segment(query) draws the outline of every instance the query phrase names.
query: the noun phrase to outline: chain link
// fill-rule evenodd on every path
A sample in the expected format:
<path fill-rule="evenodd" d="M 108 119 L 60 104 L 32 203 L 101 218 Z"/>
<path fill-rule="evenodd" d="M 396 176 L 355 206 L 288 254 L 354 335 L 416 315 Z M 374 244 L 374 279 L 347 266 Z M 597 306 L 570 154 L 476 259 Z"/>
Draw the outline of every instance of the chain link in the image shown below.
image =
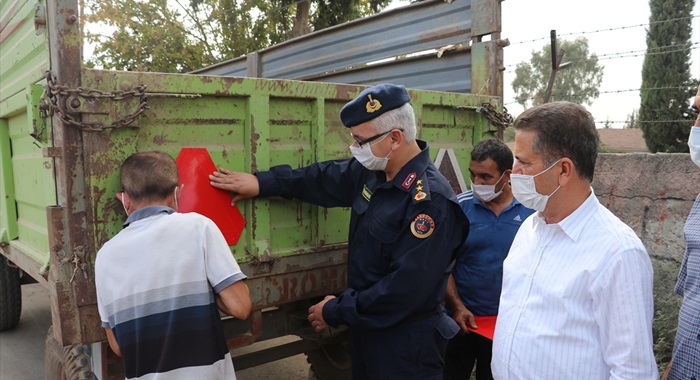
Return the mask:
<path fill-rule="evenodd" d="M 104 92 L 93 89 L 87 89 L 80 87 L 76 89 L 71 89 L 66 86 L 56 84 L 53 76 L 49 70 L 45 74 L 46 80 L 45 93 L 46 103 L 51 110 L 51 114 L 45 113 L 40 114 L 42 118 L 49 116 L 55 113 L 62 122 L 79 128 L 84 131 L 100 131 L 117 128 L 126 127 L 132 124 L 148 107 L 146 95 L 146 85 L 138 86 L 129 91 L 121 91 L 117 90 L 109 92 Z M 139 102 L 136 111 L 116 120 L 110 124 L 105 124 L 101 122 L 84 122 L 79 120 L 73 115 L 79 112 L 71 112 L 66 109 L 66 103 L 71 99 L 78 99 L 79 104 L 83 104 L 78 98 L 89 99 L 102 99 L 121 100 L 133 98 L 138 98 Z"/>
<path fill-rule="evenodd" d="M 504 130 L 513 123 L 513 116 L 509 114 L 507 108 L 503 105 L 503 112 L 498 112 L 492 104 L 488 103 L 482 103 L 481 107 L 477 108 L 476 112 L 484 114 L 491 124 L 497 127 L 498 132 L 501 137 Z"/>

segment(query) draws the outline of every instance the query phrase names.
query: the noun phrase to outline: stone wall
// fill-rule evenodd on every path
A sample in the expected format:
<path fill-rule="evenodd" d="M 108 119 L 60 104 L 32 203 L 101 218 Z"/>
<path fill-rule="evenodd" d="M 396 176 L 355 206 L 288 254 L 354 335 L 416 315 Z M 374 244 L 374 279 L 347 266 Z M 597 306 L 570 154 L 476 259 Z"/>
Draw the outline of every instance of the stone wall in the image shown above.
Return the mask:
<path fill-rule="evenodd" d="M 598 158 L 593 184 L 594 190 L 600 201 L 636 232 L 649 252 L 654 267 L 655 307 L 654 334 L 656 355 L 659 366 L 662 370 L 670 358 L 677 324 L 677 317 L 681 299 L 673 291 L 678 272 L 685 248 L 683 229 L 688 213 L 700 191 L 700 170 L 691 160 L 688 154 L 664 154 L 633 153 L 629 154 L 601 154 Z"/>

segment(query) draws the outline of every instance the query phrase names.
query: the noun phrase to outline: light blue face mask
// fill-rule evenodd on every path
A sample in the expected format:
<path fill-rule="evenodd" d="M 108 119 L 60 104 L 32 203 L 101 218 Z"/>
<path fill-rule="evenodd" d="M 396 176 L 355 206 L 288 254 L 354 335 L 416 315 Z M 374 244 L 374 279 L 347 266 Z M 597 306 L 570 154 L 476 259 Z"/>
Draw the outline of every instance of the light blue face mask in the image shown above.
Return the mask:
<path fill-rule="evenodd" d="M 691 158 L 696 165 L 700 168 L 700 127 L 696 126 L 693 126 L 690 133 L 688 143 Z"/>

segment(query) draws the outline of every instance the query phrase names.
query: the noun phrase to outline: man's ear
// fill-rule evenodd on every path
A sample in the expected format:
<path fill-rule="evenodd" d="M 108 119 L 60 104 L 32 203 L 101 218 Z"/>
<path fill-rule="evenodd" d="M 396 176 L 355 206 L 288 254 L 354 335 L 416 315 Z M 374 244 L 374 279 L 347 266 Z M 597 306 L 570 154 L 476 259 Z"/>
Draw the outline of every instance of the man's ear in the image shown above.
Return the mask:
<path fill-rule="evenodd" d="M 398 129 L 393 129 L 390 133 L 390 137 L 394 143 L 401 143 L 405 138 L 402 131 Z"/>
<path fill-rule="evenodd" d="M 572 160 L 567 157 L 561 158 L 561 172 L 559 176 L 559 185 L 565 185 L 577 175 L 575 166 Z"/>

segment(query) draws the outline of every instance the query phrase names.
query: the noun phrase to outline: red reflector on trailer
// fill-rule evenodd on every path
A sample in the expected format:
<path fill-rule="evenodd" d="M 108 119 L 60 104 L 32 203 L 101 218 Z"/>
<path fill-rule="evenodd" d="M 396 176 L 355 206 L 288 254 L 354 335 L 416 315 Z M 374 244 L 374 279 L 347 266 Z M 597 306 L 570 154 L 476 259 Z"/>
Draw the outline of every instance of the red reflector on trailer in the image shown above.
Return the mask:
<path fill-rule="evenodd" d="M 237 205 L 231 206 L 232 195 L 228 192 L 210 186 L 209 175 L 217 169 L 207 150 L 203 148 L 182 148 L 176 160 L 178 168 L 180 184 L 184 184 L 178 204 L 178 211 L 183 213 L 190 212 L 196 212 L 210 218 L 220 229 L 229 245 L 236 245 L 245 225 L 245 221 L 239 210 Z"/>

